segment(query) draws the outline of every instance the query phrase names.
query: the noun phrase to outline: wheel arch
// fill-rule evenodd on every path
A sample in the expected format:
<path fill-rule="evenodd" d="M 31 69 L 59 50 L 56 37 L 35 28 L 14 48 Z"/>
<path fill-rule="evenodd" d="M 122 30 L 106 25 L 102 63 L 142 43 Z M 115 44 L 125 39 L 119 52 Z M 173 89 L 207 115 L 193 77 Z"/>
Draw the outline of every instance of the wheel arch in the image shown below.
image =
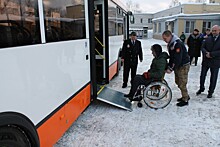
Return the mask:
<path fill-rule="evenodd" d="M 23 131 L 25 132 L 32 145 L 32 146 L 37 147 L 41 146 L 40 145 L 39 138 L 36 128 L 33 123 L 29 118 L 24 115 L 20 113 L 14 112 L 2 112 L 4 113 L 0 113 L 0 128 L 6 126 L 13 125 L 18 127 Z"/>

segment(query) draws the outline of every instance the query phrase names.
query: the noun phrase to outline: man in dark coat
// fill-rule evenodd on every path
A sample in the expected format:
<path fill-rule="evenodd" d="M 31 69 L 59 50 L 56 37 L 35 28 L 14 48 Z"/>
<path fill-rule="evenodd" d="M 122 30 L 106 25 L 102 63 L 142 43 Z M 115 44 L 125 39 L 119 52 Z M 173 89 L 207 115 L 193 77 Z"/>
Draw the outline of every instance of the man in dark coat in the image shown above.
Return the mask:
<path fill-rule="evenodd" d="M 201 55 L 201 51 L 202 39 L 200 36 L 199 31 L 198 29 L 194 29 L 193 33 L 191 34 L 190 35 L 187 40 L 188 49 L 188 53 L 190 57 L 190 64 L 192 64 L 192 61 L 194 57 L 195 59 L 195 66 L 197 66 L 198 57 L 202 56 Z"/>
<path fill-rule="evenodd" d="M 166 52 L 162 52 L 162 47 L 158 44 L 154 44 L 151 48 L 154 59 L 153 59 L 149 70 L 148 71 L 143 73 L 143 75 L 136 75 L 132 83 L 131 88 L 129 94 L 123 96 L 130 98 L 128 99 L 133 100 L 133 97 L 139 85 L 146 85 L 150 83 L 153 79 L 162 79 L 164 76 L 167 65 L 168 54 Z"/>
<path fill-rule="evenodd" d="M 214 25 L 212 28 L 212 36 L 210 36 L 203 42 L 202 49 L 203 57 L 201 73 L 200 78 L 200 89 L 195 93 L 198 95 L 202 93 L 200 92 L 204 92 L 205 88 L 204 85 L 208 69 L 209 71 L 209 68 L 211 73 L 209 89 L 208 93 L 207 98 L 212 98 L 212 96 L 214 92 L 216 86 L 218 75 L 219 70 L 220 66 L 220 37 L 219 35 L 220 29 L 218 25 Z"/>
<path fill-rule="evenodd" d="M 183 42 L 175 35 L 173 34 L 168 30 L 167 30 L 162 33 L 163 40 L 167 43 L 168 43 L 167 47 L 169 52 L 170 58 L 168 65 L 168 69 L 165 71 L 168 73 L 172 73 L 170 72 L 174 71 L 175 77 L 175 82 L 178 86 L 178 87 L 181 91 L 182 97 L 176 100 L 180 103 L 177 103 L 176 105 L 181 107 L 187 105 L 190 98 L 188 94 L 187 86 L 188 78 L 188 74 L 190 66 L 189 64 L 190 60 L 185 46 Z"/>
<path fill-rule="evenodd" d="M 125 40 L 123 44 L 122 53 L 122 62 L 124 62 L 123 80 L 123 83 L 122 88 L 126 88 L 127 86 L 128 79 L 130 70 L 131 70 L 131 84 L 136 74 L 138 63 L 138 57 L 139 55 L 139 59 L 141 63 L 143 59 L 143 56 L 141 42 L 137 40 L 136 34 L 137 33 L 133 32 L 131 34 L 131 39 Z"/>

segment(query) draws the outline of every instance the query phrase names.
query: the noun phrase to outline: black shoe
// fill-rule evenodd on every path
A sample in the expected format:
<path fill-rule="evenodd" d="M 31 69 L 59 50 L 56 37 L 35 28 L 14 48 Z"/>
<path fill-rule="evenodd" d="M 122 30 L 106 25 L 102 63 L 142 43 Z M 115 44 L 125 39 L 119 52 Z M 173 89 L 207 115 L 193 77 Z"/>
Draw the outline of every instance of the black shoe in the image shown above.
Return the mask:
<path fill-rule="evenodd" d="M 196 95 L 198 95 L 202 93 L 203 92 L 205 91 L 200 89 L 196 92 Z"/>
<path fill-rule="evenodd" d="M 131 98 L 133 96 L 130 94 L 125 94 L 124 97 Z"/>
<path fill-rule="evenodd" d="M 122 86 L 122 88 L 126 88 L 127 86 L 128 85 L 124 83 Z"/>
<path fill-rule="evenodd" d="M 180 107 L 188 105 L 188 100 L 187 102 L 183 101 L 180 101 L 180 102 L 176 104 L 176 105 Z"/>
<path fill-rule="evenodd" d="M 183 98 L 179 98 L 178 97 L 177 102 L 179 102 L 183 101 Z M 190 96 L 188 99 L 189 102 L 190 98 Z"/>
<path fill-rule="evenodd" d="M 208 93 L 207 98 L 212 98 L 212 93 Z"/>

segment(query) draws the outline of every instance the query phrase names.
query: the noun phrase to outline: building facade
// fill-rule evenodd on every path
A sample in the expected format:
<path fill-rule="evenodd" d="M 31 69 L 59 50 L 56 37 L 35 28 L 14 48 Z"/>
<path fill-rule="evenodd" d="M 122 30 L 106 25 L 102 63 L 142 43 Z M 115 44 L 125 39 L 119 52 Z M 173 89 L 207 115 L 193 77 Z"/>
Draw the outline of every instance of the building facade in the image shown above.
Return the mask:
<path fill-rule="evenodd" d="M 152 20 L 153 18 L 153 14 L 149 13 L 138 13 L 134 14 L 134 19 L 130 22 L 129 27 L 130 25 L 129 30 L 130 32 L 134 31 L 136 32 L 138 37 L 141 38 L 147 38 L 148 36 L 148 31 L 149 29 L 153 29 L 153 24 Z"/>
<path fill-rule="evenodd" d="M 161 11 L 154 14 L 153 25 L 153 38 L 157 39 L 161 39 L 163 31 L 168 30 L 179 36 L 180 36 L 183 31 L 187 37 L 192 33 L 195 28 L 199 30 L 201 34 L 202 33 L 204 32 L 206 28 L 211 28 L 211 26 L 216 25 L 220 25 L 220 0 L 215 0 L 215 4 L 212 0 L 212 3 L 204 4 L 206 3 L 190 3 L 182 4 L 178 6 Z"/>

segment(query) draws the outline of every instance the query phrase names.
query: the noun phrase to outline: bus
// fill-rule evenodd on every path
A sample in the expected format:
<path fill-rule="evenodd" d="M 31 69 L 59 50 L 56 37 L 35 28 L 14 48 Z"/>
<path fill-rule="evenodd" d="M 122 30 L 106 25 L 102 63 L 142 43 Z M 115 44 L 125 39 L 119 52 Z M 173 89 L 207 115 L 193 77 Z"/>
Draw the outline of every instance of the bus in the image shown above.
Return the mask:
<path fill-rule="evenodd" d="M 129 16 L 131 14 L 119 0 L 19 0 L 0 0 L 0 105 L 0 146 L 8 147 L 10 146 L 27 147 L 31 146 L 36 147 L 49 147 L 54 145 L 63 134 L 90 104 L 92 100 L 97 99 L 98 85 L 108 84 L 111 79 L 118 73 L 121 64 L 120 59 L 120 49 L 123 43 L 123 40 L 128 38 Z"/>

